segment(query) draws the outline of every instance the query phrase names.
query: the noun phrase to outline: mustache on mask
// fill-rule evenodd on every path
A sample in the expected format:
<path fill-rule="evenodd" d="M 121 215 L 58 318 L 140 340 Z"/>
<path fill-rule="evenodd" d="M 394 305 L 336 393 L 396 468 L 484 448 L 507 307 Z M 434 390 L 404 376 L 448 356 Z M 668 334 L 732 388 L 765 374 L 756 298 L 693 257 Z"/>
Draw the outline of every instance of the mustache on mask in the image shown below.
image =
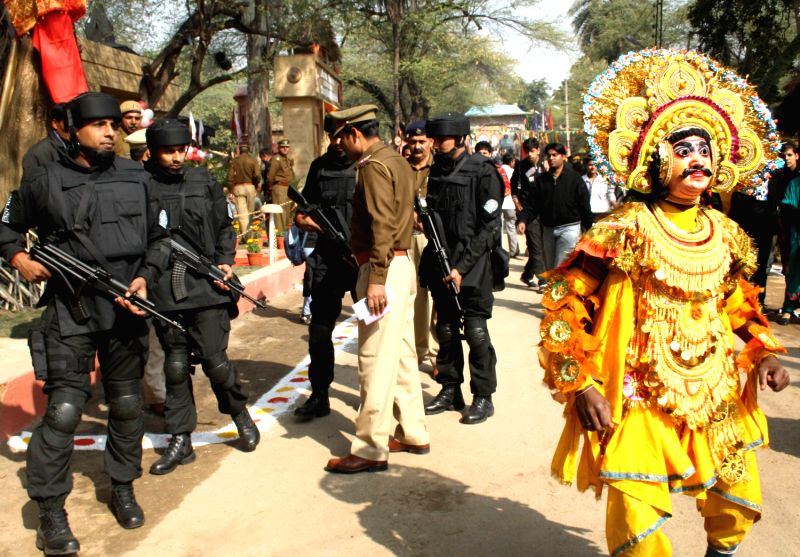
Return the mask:
<path fill-rule="evenodd" d="M 706 167 L 701 166 L 699 167 L 694 167 L 686 168 L 682 173 L 681 177 L 684 179 L 696 172 L 700 171 L 707 177 L 712 177 L 712 171 Z"/>

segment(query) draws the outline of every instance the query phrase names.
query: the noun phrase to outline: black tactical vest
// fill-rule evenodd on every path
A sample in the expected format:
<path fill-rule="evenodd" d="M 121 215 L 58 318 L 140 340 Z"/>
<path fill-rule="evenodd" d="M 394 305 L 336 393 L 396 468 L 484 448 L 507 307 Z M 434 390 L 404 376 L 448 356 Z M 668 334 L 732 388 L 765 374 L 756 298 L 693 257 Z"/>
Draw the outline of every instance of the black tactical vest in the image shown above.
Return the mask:
<path fill-rule="evenodd" d="M 443 225 L 447 243 L 447 247 L 451 250 L 455 250 L 458 244 L 466 241 L 474 235 L 478 224 L 476 201 L 476 192 L 479 182 L 481 166 L 489 162 L 481 154 L 465 155 L 465 159 L 460 160 L 449 175 L 440 175 L 435 165 L 431 168 L 431 173 L 428 179 L 428 191 L 427 200 L 428 204 L 440 217 Z"/>
<path fill-rule="evenodd" d="M 205 256 L 213 261 L 220 225 L 214 211 L 214 197 L 211 187 L 219 187 L 204 168 L 186 168 L 182 181 L 175 183 L 161 182 L 155 174 L 150 177 L 150 193 L 152 208 L 162 226 L 171 230 L 180 229 L 192 242 L 191 249 L 199 248 Z M 153 300 L 161 311 L 174 311 L 230 304 L 231 316 L 235 315 L 236 310 L 230 294 L 217 289 L 206 278 L 196 275 L 189 269 L 183 278 L 187 297 L 179 301 L 175 299 L 172 283 L 175 261 L 150 290 Z M 186 243 L 176 235 L 173 238 L 182 243 Z"/>
<path fill-rule="evenodd" d="M 325 164 L 320 171 L 318 177 L 318 182 L 321 192 L 322 207 L 328 214 L 331 210 L 338 209 L 348 228 L 352 215 L 352 199 L 355 186 L 355 165 L 351 164 L 344 168 L 331 168 Z"/>
<path fill-rule="evenodd" d="M 160 224 L 169 230 L 180 229 L 200 248 L 206 257 L 213 258 L 215 253 L 216 235 L 218 224 L 214 221 L 213 204 L 210 188 L 215 185 L 206 170 L 197 168 L 186 168 L 181 184 L 165 184 L 152 177 L 150 183 L 150 194 L 154 212 L 158 217 Z"/>
<path fill-rule="evenodd" d="M 85 234 L 102 256 L 111 261 L 144 256 L 147 249 L 147 236 L 148 232 L 146 191 L 143 185 L 143 175 L 138 169 L 122 168 L 111 174 L 92 179 L 89 175 L 81 176 L 67 176 L 59 171 L 58 165 L 50 164 L 48 168 L 48 209 L 52 213 L 54 229 L 46 232 L 58 232 L 71 230 L 76 227 Z M 77 242 L 69 242 L 69 246 L 63 246 L 81 260 L 95 261 L 95 257 L 89 253 Z"/>

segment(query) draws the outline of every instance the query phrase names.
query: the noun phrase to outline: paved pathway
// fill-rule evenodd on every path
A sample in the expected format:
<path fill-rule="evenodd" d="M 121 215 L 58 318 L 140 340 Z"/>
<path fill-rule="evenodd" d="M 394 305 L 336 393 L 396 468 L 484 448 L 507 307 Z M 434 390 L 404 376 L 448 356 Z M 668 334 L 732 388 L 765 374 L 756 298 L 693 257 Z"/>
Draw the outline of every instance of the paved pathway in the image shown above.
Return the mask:
<path fill-rule="evenodd" d="M 490 331 L 499 356 L 495 417 L 478 426 L 462 426 L 455 411 L 428 418 L 433 450 L 429 455 L 392 454 L 388 472 L 351 476 L 331 475 L 322 470 L 328 458 L 348 452 L 358 400 L 356 357 L 352 345 L 345 344 L 337 355 L 336 381 L 332 390 L 332 415 L 309 423 L 297 423 L 285 412 L 265 432 L 257 452 L 245 454 L 224 443 L 198 447 L 198 461 L 167 476 L 144 475 L 135 487 L 147 514 L 147 524 L 139 530 L 122 531 L 107 510 L 109 482 L 102 472 L 101 455 L 93 450 L 76 453 L 74 460 L 75 489 L 68 502 L 71 523 L 83 546 L 81 555 L 260 556 L 392 556 L 573 556 L 605 554 L 603 530 L 604 502 L 551 480 L 548 464 L 561 429 L 560 409 L 543 386 L 535 357 L 541 297 L 515 282 L 522 262 L 514 259 L 508 289 L 498 294 Z M 764 489 L 765 515 L 738 555 L 794 556 L 800 544 L 798 533 L 797 470 L 800 463 L 800 343 L 795 326 L 775 328 L 791 351 L 785 362 L 792 368 L 793 383 L 783 394 L 764 393 L 763 406 L 770 420 L 773 448 L 759 452 Z M 307 331 L 298 321 L 300 293 L 294 292 L 271 301 L 274 307 L 242 317 L 235 322 L 231 352 L 248 387 L 260 398 L 278 388 L 305 384 L 285 378 L 301 378 Z M 0 484 L 4 502 L 0 510 L 0 555 L 34 556 L 35 507 L 24 494 L 24 455 L 2 448 Z M 703 555 L 705 546 L 702 524 L 689 497 L 675 497 L 675 516 L 666 526 L 678 555 Z M 227 427 L 230 421 L 217 413 L 204 379 L 194 387 L 200 407 L 199 430 L 207 433 Z M 101 433 L 103 406 L 95 402 L 81 426 L 81 434 Z M 427 400 L 439 390 L 424 371 L 421 376 Z M 145 450 L 144 470 L 158 457 L 153 450 Z M 148 416 L 148 431 L 160 432 L 158 419 Z"/>

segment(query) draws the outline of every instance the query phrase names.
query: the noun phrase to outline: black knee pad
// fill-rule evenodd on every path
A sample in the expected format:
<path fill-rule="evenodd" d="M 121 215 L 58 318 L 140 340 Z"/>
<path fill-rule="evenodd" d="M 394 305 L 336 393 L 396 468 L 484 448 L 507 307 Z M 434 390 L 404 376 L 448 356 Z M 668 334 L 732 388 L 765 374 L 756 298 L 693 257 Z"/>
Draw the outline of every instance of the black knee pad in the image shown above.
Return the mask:
<path fill-rule="evenodd" d="M 465 327 L 465 338 L 468 344 L 471 349 L 485 345 L 489 341 L 488 329 L 484 326 L 469 325 Z"/>
<path fill-rule="evenodd" d="M 70 402 L 65 401 L 63 402 L 51 402 L 48 406 L 44 419 L 46 426 L 57 432 L 72 436 L 81 420 L 82 412 L 82 407 Z"/>
<path fill-rule="evenodd" d="M 221 352 L 201 361 L 201 365 L 204 372 L 212 383 L 220 385 L 226 388 L 232 387 L 235 381 L 235 374 L 233 365 L 229 360 L 225 352 Z"/>
<path fill-rule="evenodd" d="M 143 419 L 143 398 L 141 394 L 141 389 L 139 381 L 123 381 L 111 383 L 107 387 L 107 395 L 109 407 L 109 421 L 113 421 L 117 429 L 124 433 L 133 433 L 140 427 Z"/>
<path fill-rule="evenodd" d="M 164 364 L 165 381 L 167 385 L 179 385 L 187 382 L 189 375 L 189 364 L 185 361 L 166 361 Z"/>
<path fill-rule="evenodd" d="M 444 344 L 449 344 L 453 339 L 453 326 L 449 323 L 437 323 L 436 328 L 436 332 L 438 337 L 439 343 Z"/>

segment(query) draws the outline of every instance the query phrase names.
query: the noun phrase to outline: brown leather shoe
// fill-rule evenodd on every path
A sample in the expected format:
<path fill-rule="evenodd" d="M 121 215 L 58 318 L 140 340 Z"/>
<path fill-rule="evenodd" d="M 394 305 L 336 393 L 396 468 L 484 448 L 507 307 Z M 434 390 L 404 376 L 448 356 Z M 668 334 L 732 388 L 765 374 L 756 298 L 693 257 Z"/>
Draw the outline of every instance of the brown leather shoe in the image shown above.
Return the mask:
<path fill-rule="evenodd" d="M 343 458 L 334 458 L 329 460 L 325 470 L 329 472 L 347 474 L 353 474 L 361 472 L 376 472 L 388 470 L 388 461 L 378 461 L 368 460 L 351 454 Z"/>
<path fill-rule="evenodd" d="M 394 438 L 390 438 L 388 446 L 391 453 L 406 452 L 419 455 L 428 454 L 430 451 L 430 444 L 418 445 L 407 444 L 399 441 Z"/>

